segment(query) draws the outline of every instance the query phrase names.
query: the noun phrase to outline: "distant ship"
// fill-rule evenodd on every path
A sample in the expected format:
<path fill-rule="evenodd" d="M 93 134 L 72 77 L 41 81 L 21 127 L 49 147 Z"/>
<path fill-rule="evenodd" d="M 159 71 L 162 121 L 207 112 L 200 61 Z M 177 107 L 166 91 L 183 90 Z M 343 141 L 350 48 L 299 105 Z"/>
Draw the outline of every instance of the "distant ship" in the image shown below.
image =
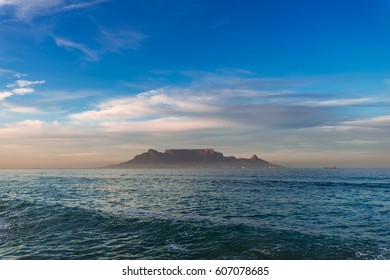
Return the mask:
<path fill-rule="evenodd" d="M 332 166 L 324 167 L 324 169 L 337 169 L 335 165 Z"/>

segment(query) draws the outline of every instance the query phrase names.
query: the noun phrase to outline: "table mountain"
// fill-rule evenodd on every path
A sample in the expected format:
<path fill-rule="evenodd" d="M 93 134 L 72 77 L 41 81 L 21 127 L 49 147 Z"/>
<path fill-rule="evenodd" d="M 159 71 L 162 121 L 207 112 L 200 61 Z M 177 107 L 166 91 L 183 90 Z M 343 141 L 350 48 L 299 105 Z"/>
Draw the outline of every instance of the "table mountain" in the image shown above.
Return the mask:
<path fill-rule="evenodd" d="M 137 155 L 131 160 L 118 164 L 110 166 L 110 168 L 265 168 L 280 167 L 259 158 L 255 155 L 248 159 L 242 158 L 238 158 L 231 156 L 227 157 L 213 149 L 168 149 L 163 153 L 153 149 L 149 149 L 147 152 Z"/>

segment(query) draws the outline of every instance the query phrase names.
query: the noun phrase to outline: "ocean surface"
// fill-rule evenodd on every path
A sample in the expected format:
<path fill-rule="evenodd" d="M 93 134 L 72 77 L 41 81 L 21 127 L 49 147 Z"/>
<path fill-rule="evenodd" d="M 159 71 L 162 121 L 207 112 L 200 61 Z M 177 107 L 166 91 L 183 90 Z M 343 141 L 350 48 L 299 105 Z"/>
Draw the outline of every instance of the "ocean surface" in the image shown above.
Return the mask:
<path fill-rule="evenodd" d="M 38 170 L 0 170 L 0 259 L 240 259 L 337 259 L 390 259 L 390 169 L 339 169 L 333 170 L 317 169 L 167 170 Z"/>

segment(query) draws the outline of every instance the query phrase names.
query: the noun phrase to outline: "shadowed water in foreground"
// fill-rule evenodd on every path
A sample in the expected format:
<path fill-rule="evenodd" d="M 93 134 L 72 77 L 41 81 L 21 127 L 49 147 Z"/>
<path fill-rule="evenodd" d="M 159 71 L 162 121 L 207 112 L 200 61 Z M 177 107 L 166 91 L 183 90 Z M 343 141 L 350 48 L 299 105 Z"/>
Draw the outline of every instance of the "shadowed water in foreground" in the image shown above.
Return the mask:
<path fill-rule="evenodd" d="M 390 169 L 342 169 L 332 170 L 310 169 L 176 170 L 104 170 L 0 170 L 0 258 L 5 259 L 390 259 Z"/>

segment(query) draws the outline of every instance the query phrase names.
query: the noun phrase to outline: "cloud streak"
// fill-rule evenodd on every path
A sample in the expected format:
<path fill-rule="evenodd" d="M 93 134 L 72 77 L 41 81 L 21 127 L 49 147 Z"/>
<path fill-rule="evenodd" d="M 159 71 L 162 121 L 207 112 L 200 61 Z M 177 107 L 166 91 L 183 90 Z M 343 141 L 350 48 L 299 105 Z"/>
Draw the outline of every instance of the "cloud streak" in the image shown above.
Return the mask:
<path fill-rule="evenodd" d="M 64 39 L 62 38 L 54 37 L 55 42 L 57 46 L 62 47 L 68 50 L 72 50 L 73 49 L 77 50 L 81 52 L 85 55 L 86 60 L 91 61 L 95 61 L 99 60 L 100 56 L 97 51 L 91 49 L 85 45 L 71 41 L 71 40 Z"/>
<path fill-rule="evenodd" d="M 93 43 L 94 47 L 90 47 L 86 44 L 79 43 L 71 40 L 56 36 L 53 37 L 57 46 L 65 48 L 67 50 L 76 50 L 81 52 L 84 54 L 85 60 L 95 62 L 99 60 L 101 56 L 107 53 L 114 53 L 119 52 L 123 50 L 136 50 L 140 47 L 140 43 L 146 38 L 146 35 L 129 29 L 117 30 L 109 30 L 99 27 L 99 38 Z"/>
<path fill-rule="evenodd" d="M 62 10 L 66 11 L 79 9 L 83 9 L 88 8 L 99 5 L 100 4 L 106 2 L 111 1 L 113 0 L 96 0 L 94 1 L 84 2 L 80 2 L 72 4 L 62 7 Z"/>
<path fill-rule="evenodd" d="M 100 4 L 108 0 L 98 0 L 86 2 L 66 0 L 0 0 L 0 8 L 4 8 L 8 7 L 13 9 L 14 16 L 17 20 L 25 22 L 29 22 L 38 17 L 50 15 L 68 11 L 72 10 L 89 8 Z"/>
<path fill-rule="evenodd" d="M 106 2 L 111 2 L 111 0 L 79 1 L 65 0 L 0 0 L 0 12 L 13 20 L 5 20 L 1 23 L 6 23 L 1 28 L 2 33 L 12 35 L 18 32 L 21 36 L 34 38 L 36 40 L 42 42 L 45 37 L 49 37 L 53 39 L 57 47 L 62 48 L 68 51 L 77 51 L 82 53 L 82 59 L 86 61 L 93 62 L 99 61 L 102 56 L 108 53 L 119 53 L 125 50 L 136 50 L 140 48 L 142 42 L 146 37 L 146 35 L 126 27 L 118 28 L 108 28 L 88 18 L 84 21 L 90 22 L 94 29 L 93 31 L 86 34 L 81 38 L 75 38 L 70 34 L 62 34 L 57 27 L 62 22 L 68 20 L 69 16 L 77 18 L 80 14 L 72 11 L 79 10 L 87 10 L 93 7 L 98 6 Z M 45 18 L 49 15 L 56 15 L 56 20 Z M 0 75 L 6 73 L 7 69 L 0 69 Z M 66 17 L 62 13 L 69 13 Z M 95 34 L 93 37 L 88 34 Z M 22 76 L 17 77 L 22 79 Z"/>

